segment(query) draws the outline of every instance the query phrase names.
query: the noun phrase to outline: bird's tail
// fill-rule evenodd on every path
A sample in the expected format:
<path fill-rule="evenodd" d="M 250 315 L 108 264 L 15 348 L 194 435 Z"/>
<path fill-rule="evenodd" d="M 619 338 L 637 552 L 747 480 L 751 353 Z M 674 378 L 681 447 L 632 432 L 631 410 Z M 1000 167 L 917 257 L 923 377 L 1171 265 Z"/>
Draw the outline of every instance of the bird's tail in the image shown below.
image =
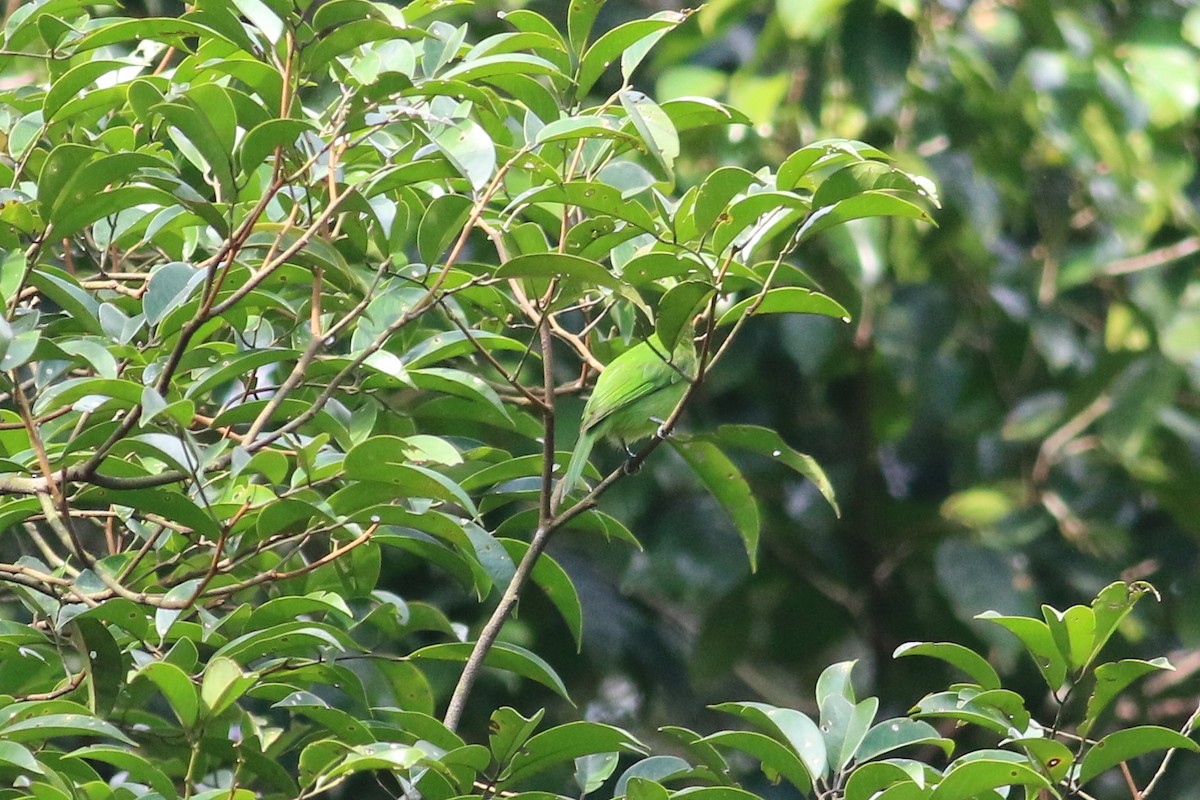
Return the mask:
<path fill-rule="evenodd" d="M 595 434 L 590 431 L 581 431 L 565 472 L 554 490 L 553 503 L 555 508 L 561 507 L 567 496 L 580 482 L 595 440 Z"/>

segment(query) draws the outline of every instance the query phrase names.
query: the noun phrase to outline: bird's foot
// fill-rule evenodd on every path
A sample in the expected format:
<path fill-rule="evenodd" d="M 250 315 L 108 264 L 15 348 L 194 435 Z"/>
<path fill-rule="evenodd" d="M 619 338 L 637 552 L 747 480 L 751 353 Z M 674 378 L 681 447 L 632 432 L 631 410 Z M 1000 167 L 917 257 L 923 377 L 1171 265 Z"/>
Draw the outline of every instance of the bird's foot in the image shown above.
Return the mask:
<path fill-rule="evenodd" d="M 651 421 L 660 424 L 656 432 L 656 437 L 661 440 L 664 440 L 670 437 L 672 432 L 670 428 L 667 427 L 667 421 L 656 417 L 651 417 Z"/>

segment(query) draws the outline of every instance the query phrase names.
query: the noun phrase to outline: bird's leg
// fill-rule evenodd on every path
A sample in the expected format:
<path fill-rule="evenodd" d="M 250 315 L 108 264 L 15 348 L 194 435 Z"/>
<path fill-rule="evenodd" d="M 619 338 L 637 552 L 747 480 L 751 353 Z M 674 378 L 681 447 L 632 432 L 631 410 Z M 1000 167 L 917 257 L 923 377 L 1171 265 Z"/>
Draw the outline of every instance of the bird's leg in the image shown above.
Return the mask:
<path fill-rule="evenodd" d="M 637 454 L 628 444 L 624 438 L 619 438 L 620 445 L 627 454 L 627 459 L 623 466 L 623 470 L 626 475 L 632 475 L 640 472 L 641 464 L 635 461 Z"/>

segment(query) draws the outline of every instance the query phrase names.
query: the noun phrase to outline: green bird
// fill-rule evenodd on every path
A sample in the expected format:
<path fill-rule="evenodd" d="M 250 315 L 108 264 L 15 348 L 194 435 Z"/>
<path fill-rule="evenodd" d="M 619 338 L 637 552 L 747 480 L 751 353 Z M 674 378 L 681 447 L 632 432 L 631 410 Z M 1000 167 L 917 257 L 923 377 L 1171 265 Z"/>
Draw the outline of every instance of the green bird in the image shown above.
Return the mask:
<path fill-rule="evenodd" d="M 594 443 L 601 437 L 619 440 L 623 444 L 651 436 L 671 413 L 684 395 L 695 372 L 697 357 L 690 329 L 682 333 L 673 352 L 669 356 L 656 334 L 615 358 L 600 375 L 585 406 L 578 439 L 565 473 L 555 490 L 555 504 L 560 504 L 579 483 Z"/>

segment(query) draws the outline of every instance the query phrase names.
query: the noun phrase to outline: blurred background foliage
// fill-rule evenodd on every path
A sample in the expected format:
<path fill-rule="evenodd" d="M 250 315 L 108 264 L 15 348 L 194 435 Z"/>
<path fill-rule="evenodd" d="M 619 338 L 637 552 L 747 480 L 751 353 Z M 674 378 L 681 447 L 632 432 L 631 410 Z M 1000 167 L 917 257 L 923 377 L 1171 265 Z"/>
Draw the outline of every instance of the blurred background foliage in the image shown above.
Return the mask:
<path fill-rule="evenodd" d="M 773 166 L 801 145 L 827 136 L 863 139 L 895 156 L 903 168 L 935 178 L 943 202 L 935 228 L 868 219 L 837 228 L 798 253 L 797 265 L 854 314 L 849 326 L 814 317 L 757 319 L 689 412 L 682 436 L 732 422 L 767 425 L 819 460 L 834 482 L 843 515 L 837 519 L 812 486 L 766 458 L 740 463 L 755 489 L 765 527 L 758 571 L 752 575 L 734 526 L 675 455 L 662 448 L 639 480 L 624 481 L 605 501 L 644 543 L 645 551 L 564 535 L 549 548 L 580 589 L 585 616 L 582 656 L 548 602 L 532 593 L 505 634 L 547 658 L 587 706 L 576 711 L 530 684 L 488 676 L 465 726 L 481 732 L 489 709 L 521 699 L 565 720 L 580 715 L 625 726 L 652 743 L 662 723 L 708 729 L 706 703 L 751 698 L 811 711 L 811 686 L 826 664 L 857 657 L 863 693 L 880 694 L 886 713 L 900 713 L 951 677 L 923 659 L 892 660 L 894 647 L 911 640 L 958 641 L 983 648 L 1035 702 L 1040 682 L 1015 640 L 972 619 L 984 609 L 1038 616 L 1038 605 L 1084 603 L 1113 579 L 1149 579 L 1162 593 L 1161 603 L 1142 603 L 1121 630 L 1128 656 L 1167 655 L 1177 669 L 1144 684 L 1139 707 L 1120 707 L 1117 714 L 1178 728 L 1200 695 L 1200 237 L 1196 165 L 1200 95 L 1200 6 L 1177 0 L 712 0 L 662 42 L 634 82 L 661 101 L 680 95 L 711 95 L 747 112 L 755 127 L 687 133 L 676 175 L 683 190 L 722 165 Z M 459 620 L 482 611 L 425 568 L 385 562 L 383 583 L 429 599 Z M 474 8 L 447 8 L 448 21 L 470 20 L 478 38 L 505 29 L 494 12 L 532 7 L 565 27 L 566 1 L 478 0 Z M 667 0 L 608 0 L 596 32 L 655 11 L 683 7 Z M 1200 785 L 1200 762 L 1182 758 L 1171 776 L 1176 787 Z M 619 454 L 601 449 L 596 458 L 615 466 Z M 443 689 L 452 684 L 458 666 L 445 666 Z"/>
<path fill-rule="evenodd" d="M 635 83 L 660 99 L 703 93 L 747 111 L 755 128 L 691 135 L 677 168 L 682 189 L 726 163 L 757 169 L 818 138 L 860 138 L 893 154 L 906 169 L 934 177 L 944 200 L 934 229 L 871 219 L 844 226 L 806 247 L 796 261 L 820 287 L 854 311 L 851 325 L 810 317 L 757 321 L 684 421 L 691 432 L 732 421 L 768 425 L 820 460 L 833 479 L 844 515 L 838 520 L 810 486 L 766 459 L 741 463 L 756 490 L 765 527 L 759 571 L 752 575 L 731 524 L 674 455 L 660 451 L 641 480 L 625 482 L 607 503 L 643 539 L 645 553 L 563 537 L 550 548 L 581 589 L 586 614 L 583 658 L 537 597 L 526 598 L 514 633 L 552 661 L 574 686 L 595 686 L 586 716 L 630 726 L 651 738 L 657 724 L 699 724 L 705 702 L 745 696 L 803 709 L 819 670 L 837 658 L 858 658 L 869 689 L 899 712 L 945 677 L 890 654 L 903 641 L 952 639 L 981 646 L 1023 686 L 1036 694 L 1034 667 L 1018 659 L 1016 640 L 972 620 L 985 608 L 1036 616 L 1039 603 L 1083 603 L 1112 579 L 1149 579 L 1162 591 L 1162 602 L 1142 604 L 1123 630 L 1129 654 L 1169 654 L 1178 671 L 1146 686 L 1142 707 L 1122 711 L 1178 727 L 1200 691 L 1200 302 L 1196 110 L 1200 99 L 1200 9 L 1185 1 L 713 0 L 664 40 Z M 597 29 L 679 3 L 609 0 Z M 529 6 L 561 22 L 567 3 L 479 2 L 473 24 L 486 25 L 494 11 Z M 1194 762 L 1177 776 L 1184 786 L 1200 781 Z"/>

